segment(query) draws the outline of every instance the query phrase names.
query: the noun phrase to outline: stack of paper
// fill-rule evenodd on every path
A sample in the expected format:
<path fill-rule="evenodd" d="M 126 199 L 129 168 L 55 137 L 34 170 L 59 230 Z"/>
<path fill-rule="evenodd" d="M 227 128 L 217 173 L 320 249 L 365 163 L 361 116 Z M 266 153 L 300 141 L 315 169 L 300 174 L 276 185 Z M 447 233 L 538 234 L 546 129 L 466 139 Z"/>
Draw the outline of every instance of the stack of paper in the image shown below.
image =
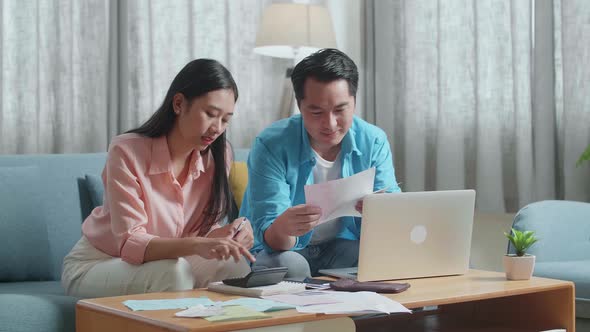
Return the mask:
<path fill-rule="evenodd" d="M 303 313 L 348 314 L 393 313 L 411 313 L 411 311 L 399 303 L 379 294 L 372 292 L 334 292 L 333 297 L 338 303 L 322 304 L 307 306 L 298 306 L 297 311 Z"/>
<path fill-rule="evenodd" d="M 266 296 L 263 298 L 275 301 L 295 305 L 298 312 L 305 313 L 344 314 L 393 313 L 405 312 L 410 313 L 412 312 L 399 303 L 379 294 L 372 292 L 338 292 L 312 291 L 303 293 L 283 295 Z"/>
<path fill-rule="evenodd" d="M 346 314 L 351 315 L 377 313 L 411 313 L 411 311 L 399 303 L 379 294 L 372 292 L 342 292 L 311 290 L 293 294 L 281 294 L 266 296 L 262 299 L 254 298 L 242 298 L 226 301 L 214 302 L 205 297 L 197 298 L 187 298 L 152 300 L 130 300 L 122 302 L 132 310 L 143 310 L 188 309 L 174 314 L 178 317 L 202 317 L 212 322 L 238 320 L 257 319 L 270 317 L 266 312 L 296 308 L 298 312 L 305 313 Z"/>

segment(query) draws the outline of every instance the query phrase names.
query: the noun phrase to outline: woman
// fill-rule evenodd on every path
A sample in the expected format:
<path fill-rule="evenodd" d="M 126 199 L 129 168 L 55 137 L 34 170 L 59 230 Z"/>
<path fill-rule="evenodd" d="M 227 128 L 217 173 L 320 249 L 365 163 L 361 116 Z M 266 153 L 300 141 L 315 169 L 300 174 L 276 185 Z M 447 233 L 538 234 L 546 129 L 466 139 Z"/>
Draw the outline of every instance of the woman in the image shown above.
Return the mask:
<path fill-rule="evenodd" d="M 233 277 L 240 277 L 250 272 L 250 265 L 244 258 L 255 261 L 249 250 L 254 242 L 250 221 L 240 218 L 224 226 L 219 225 L 223 218 L 232 213 L 232 197 L 228 183 L 228 177 L 231 154 L 226 145 L 225 129 L 233 114 L 238 94 L 238 89 L 229 71 L 215 60 L 197 59 L 187 64 L 174 79 L 161 106 L 145 124 L 112 140 L 102 177 L 105 188 L 104 205 L 94 209 L 82 226 L 83 236 L 63 261 L 62 282 L 67 294 L 80 297 L 97 297 L 161 291 L 183 290 L 206 286 L 208 282 Z"/>

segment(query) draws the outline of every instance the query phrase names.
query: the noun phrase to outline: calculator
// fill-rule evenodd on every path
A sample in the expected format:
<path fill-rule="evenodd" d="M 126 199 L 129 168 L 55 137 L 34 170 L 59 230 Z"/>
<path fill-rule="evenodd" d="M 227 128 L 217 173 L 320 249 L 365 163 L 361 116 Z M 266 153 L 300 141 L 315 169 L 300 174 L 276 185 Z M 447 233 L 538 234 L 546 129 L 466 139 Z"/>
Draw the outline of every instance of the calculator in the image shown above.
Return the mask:
<path fill-rule="evenodd" d="M 244 277 L 238 278 L 231 278 L 222 280 L 223 283 L 227 285 L 246 288 L 271 285 L 276 284 L 282 281 L 288 270 L 288 267 L 277 267 L 275 268 L 266 268 L 253 271 Z"/>

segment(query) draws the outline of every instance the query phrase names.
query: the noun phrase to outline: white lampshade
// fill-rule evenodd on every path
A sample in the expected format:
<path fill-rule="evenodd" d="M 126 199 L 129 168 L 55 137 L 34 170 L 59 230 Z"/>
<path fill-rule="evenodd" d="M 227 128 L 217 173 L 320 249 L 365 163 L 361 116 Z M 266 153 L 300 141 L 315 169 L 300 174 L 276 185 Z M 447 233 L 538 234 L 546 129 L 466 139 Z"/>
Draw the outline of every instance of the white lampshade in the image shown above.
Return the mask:
<path fill-rule="evenodd" d="M 282 58 L 294 58 L 307 55 L 322 48 L 336 48 L 336 42 L 334 32 L 330 15 L 327 8 L 321 6 L 304 4 L 282 3 L 280 4 L 273 4 L 266 8 L 263 14 L 262 20 L 258 30 L 254 52 L 264 55 Z"/>

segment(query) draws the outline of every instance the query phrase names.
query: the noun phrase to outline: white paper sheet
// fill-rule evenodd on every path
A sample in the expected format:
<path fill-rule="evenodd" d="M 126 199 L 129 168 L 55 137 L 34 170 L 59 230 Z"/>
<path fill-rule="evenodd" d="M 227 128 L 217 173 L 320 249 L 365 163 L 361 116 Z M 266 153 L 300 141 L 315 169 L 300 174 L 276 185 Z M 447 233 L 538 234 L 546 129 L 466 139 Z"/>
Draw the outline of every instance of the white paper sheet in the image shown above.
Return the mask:
<path fill-rule="evenodd" d="M 267 296 L 263 296 L 264 299 L 273 300 L 271 301 L 279 302 L 296 306 L 304 306 L 322 304 L 338 303 L 340 300 L 335 298 L 331 295 L 334 292 L 307 291 L 299 293 L 293 294 L 284 294 Z"/>
<path fill-rule="evenodd" d="M 213 316 L 222 315 L 224 311 L 222 307 L 218 306 L 205 306 L 200 304 L 191 307 L 185 310 L 175 313 L 176 317 L 208 317 Z"/>
<path fill-rule="evenodd" d="M 364 171 L 348 177 L 312 185 L 307 185 L 304 187 L 306 203 L 315 205 L 321 207 L 322 211 L 322 216 L 320 220 L 320 224 L 327 221 L 344 216 L 354 216 L 361 217 L 361 215 L 355 208 L 357 201 L 369 194 L 373 193 L 374 180 L 375 176 L 375 168 L 371 168 Z"/>
<path fill-rule="evenodd" d="M 345 314 L 394 313 L 411 313 L 411 311 L 398 302 L 376 293 L 372 292 L 335 292 L 331 294 L 333 300 L 337 300 L 337 303 L 302 306 L 297 306 L 297 311 L 303 313 Z"/>

